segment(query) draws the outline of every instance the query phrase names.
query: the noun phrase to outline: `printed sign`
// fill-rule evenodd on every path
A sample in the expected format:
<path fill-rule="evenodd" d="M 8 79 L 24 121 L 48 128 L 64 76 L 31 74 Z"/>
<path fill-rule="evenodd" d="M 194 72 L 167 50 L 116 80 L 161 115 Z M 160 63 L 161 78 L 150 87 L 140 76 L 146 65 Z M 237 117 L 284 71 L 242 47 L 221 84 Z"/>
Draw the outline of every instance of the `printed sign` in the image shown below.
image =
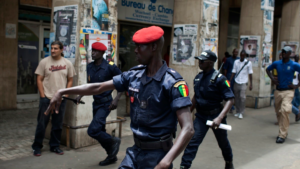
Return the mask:
<path fill-rule="evenodd" d="M 153 24 L 168 26 L 172 27 L 173 16 L 173 12 L 174 0 L 119 0 L 118 3 L 118 19 L 122 20 L 126 20 L 146 23 Z"/>

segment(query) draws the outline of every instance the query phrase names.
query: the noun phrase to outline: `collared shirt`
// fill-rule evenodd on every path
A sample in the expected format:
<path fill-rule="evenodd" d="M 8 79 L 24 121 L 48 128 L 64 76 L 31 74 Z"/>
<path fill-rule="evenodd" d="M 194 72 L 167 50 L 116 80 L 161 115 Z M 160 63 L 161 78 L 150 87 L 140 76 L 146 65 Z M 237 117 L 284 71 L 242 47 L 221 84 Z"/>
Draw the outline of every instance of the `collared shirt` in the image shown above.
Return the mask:
<path fill-rule="evenodd" d="M 115 65 L 114 64 L 110 65 L 104 58 L 102 62 L 100 65 L 96 66 L 93 62 L 89 64 L 88 63 L 87 69 L 88 83 L 98 83 L 107 81 L 112 80 L 113 77 L 122 73 L 120 69 Z M 104 97 L 110 96 L 112 92 L 112 90 L 104 92 L 101 94 L 97 95 L 93 95 L 94 100 L 100 99 Z"/>
<path fill-rule="evenodd" d="M 232 73 L 232 72 L 234 61 L 239 59 L 241 58 L 237 57 L 236 58 L 235 60 L 232 56 L 228 58 L 227 58 L 225 63 L 224 64 L 223 69 L 227 70 L 227 75 L 224 76 L 228 77 L 226 78 L 230 80 Z"/>
<path fill-rule="evenodd" d="M 166 62 L 163 62 L 163 66 L 159 69 L 153 77 L 147 77 L 147 66 L 140 65 L 113 78 L 113 82 L 115 87 L 118 92 L 128 91 L 130 99 L 131 128 L 134 134 L 140 139 L 148 140 L 154 139 L 156 140 L 165 135 L 170 134 L 176 131 L 177 119 L 176 111 L 181 108 L 192 105 L 191 101 L 188 95 L 188 90 L 185 91 L 186 95 L 182 96 L 182 86 L 177 84 L 186 84 L 182 77 L 174 70 L 167 67 Z"/>
<path fill-rule="evenodd" d="M 224 100 L 228 100 L 232 98 L 234 98 L 234 94 L 230 88 L 230 86 L 229 82 L 224 75 L 220 74 L 217 77 L 216 81 L 213 83 L 210 81 L 213 74 L 215 70 L 214 69 L 209 72 L 205 74 L 201 72 L 195 77 L 194 82 L 194 86 L 195 96 L 197 107 L 201 108 L 199 109 L 210 111 L 221 107 L 221 102 Z"/>
<path fill-rule="evenodd" d="M 248 62 L 246 66 L 245 64 L 247 61 L 245 58 L 243 62 L 239 61 L 241 60 L 236 60 L 234 63 L 234 64 L 233 68 L 232 73 L 235 73 L 237 76 L 237 73 L 240 72 L 237 77 L 236 75 L 235 77 L 235 82 L 239 84 L 244 84 L 248 82 L 248 76 L 249 74 L 253 74 L 252 65 L 251 61 Z"/>
<path fill-rule="evenodd" d="M 282 60 L 281 60 L 273 62 L 270 66 L 268 66 L 267 70 L 272 71 L 270 70 L 276 69 L 279 83 L 279 85 L 275 88 L 280 89 L 289 89 L 288 85 L 291 85 L 293 82 L 293 80 L 295 72 L 296 71 L 300 72 L 300 65 L 297 63 L 291 60 L 286 63 L 283 63 Z"/>

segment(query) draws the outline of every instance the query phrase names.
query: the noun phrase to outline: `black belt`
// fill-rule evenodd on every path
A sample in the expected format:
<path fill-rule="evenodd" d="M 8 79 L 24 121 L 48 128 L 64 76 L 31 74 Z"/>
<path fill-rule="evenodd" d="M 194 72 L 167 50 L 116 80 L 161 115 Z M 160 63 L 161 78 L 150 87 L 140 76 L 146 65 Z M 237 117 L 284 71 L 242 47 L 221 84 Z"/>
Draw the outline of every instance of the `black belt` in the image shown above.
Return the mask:
<path fill-rule="evenodd" d="M 148 150 L 159 149 L 163 149 L 165 151 L 169 151 L 173 145 L 173 136 L 172 134 L 168 134 L 168 135 L 161 137 L 159 141 L 143 141 L 139 139 L 134 135 L 134 141 L 136 146 L 142 149 Z"/>
<path fill-rule="evenodd" d="M 197 112 L 203 115 L 212 115 L 219 114 L 222 110 L 224 108 L 220 107 L 222 108 L 218 108 L 211 110 L 200 110 L 202 109 L 198 110 L 197 108 Z"/>
<path fill-rule="evenodd" d="M 103 97 L 100 99 L 94 100 L 94 102 L 99 104 L 107 102 L 112 100 L 112 96 L 110 95 L 111 96 Z"/>
<path fill-rule="evenodd" d="M 279 91 L 294 90 L 295 89 L 288 88 L 286 89 L 275 89 Z"/>

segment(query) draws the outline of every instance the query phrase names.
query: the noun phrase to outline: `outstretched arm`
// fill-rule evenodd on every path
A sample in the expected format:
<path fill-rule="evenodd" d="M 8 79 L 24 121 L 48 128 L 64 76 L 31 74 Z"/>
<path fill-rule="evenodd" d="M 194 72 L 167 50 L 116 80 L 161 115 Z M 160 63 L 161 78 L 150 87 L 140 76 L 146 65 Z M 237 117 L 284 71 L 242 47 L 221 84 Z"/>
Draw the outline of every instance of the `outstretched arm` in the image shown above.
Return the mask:
<path fill-rule="evenodd" d="M 113 80 L 112 80 L 101 83 L 97 83 L 87 84 L 70 88 L 62 89 L 58 90 L 53 97 L 50 102 L 50 104 L 48 108 L 45 113 L 47 116 L 51 110 L 55 109 L 55 111 L 58 115 L 60 104 L 61 104 L 62 96 L 68 94 L 88 95 L 97 95 L 109 90 L 114 90 L 115 88 L 114 83 L 113 85 Z"/>
<path fill-rule="evenodd" d="M 186 107 L 180 109 L 176 112 L 179 123 L 181 127 L 181 130 L 174 144 L 170 150 L 166 155 L 155 168 L 156 169 L 165 169 L 169 168 L 169 167 L 173 161 L 186 147 L 192 138 L 194 134 L 194 131 L 191 113 L 190 111 L 190 107 Z"/>

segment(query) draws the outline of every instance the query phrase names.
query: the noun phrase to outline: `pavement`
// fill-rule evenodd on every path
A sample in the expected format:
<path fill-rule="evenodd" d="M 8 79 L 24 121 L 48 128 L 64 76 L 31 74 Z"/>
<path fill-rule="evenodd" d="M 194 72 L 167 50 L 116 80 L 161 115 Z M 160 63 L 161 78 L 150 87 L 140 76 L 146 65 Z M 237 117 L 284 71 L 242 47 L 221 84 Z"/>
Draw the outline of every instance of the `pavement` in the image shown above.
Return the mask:
<path fill-rule="evenodd" d="M 61 146 L 65 153 L 64 155 L 57 155 L 49 151 L 48 140 L 43 141 L 45 146 L 42 150 L 42 156 L 38 157 L 32 156 L 31 146 L 36 125 L 36 121 L 37 109 L 30 109 L 26 110 L 0 111 L 0 169 L 38 169 L 43 168 L 52 169 L 98 169 L 102 168 L 107 169 L 116 169 L 124 157 L 126 152 L 126 148 L 133 145 L 133 140 L 131 135 L 123 136 L 117 163 L 104 167 L 98 166 L 99 161 L 104 159 L 106 156 L 104 149 L 97 145 L 76 149 L 71 149 Z M 290 114 L 290 125 L 288 138 L 284 144 L 276 144 L 275 140 L 278 133 L 278 126 L 274 125 L 276 119 L 273 107 L 259 109 L 251 109 L 247 108 L 243 119 L 241 120 L 229 114 L 227 119 L 228 124 L 232 125 L 232 131 L 227 132 L 233 151 L 235 169 L 300 169 L 300 136 L 299 131 L 300 127 L 300 123 L 294 122 L 295 115 Z M 224 168 L 224 162 L 222 155 L 212 131 L 209 131 L 203 142 L 200 146 L 195 160 L 192 165 L 191 169 L 219 169 Z M 179 169 L 182 154 L 173 162 L 173 169 Z M 129 124 L 126 125 L 124 130 L 128 130 Z"/>

